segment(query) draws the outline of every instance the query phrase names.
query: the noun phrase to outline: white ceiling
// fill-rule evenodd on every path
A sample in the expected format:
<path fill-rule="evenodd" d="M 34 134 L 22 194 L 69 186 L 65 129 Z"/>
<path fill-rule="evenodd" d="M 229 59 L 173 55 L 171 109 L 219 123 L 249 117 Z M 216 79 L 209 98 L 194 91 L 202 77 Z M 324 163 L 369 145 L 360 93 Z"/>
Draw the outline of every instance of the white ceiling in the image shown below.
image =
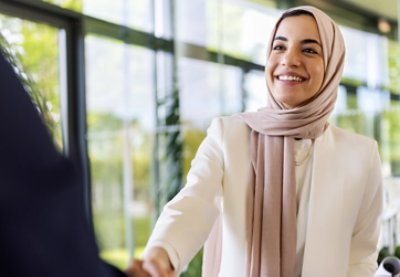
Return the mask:
<path fill-rule="evenodd" d="M 361 8 L 365 9 L 374 13 L 391 19 L 396 20 L 398 19 L 398 7 L 400 0 L 345 0 L 343 1 L 348 2 Z"/>

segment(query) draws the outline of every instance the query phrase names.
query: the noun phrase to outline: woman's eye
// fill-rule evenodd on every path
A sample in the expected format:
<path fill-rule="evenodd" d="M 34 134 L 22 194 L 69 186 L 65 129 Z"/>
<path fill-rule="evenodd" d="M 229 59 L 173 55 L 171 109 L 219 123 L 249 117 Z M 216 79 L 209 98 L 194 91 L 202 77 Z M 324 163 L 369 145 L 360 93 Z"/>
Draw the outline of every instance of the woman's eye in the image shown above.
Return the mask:
<path fill-rule="evenodd" d="M 275 50 L 279 51 L 280 50 L 284 50 L 284 46 L 280 45 L 275 45 L 275 47 L 274 45 L 272 49 Z"/>
<path fill-rule="evenodd" d="M 315 50 L 311 48 L 305 48 L 307 49 L 303 49 L 303 52 L 310 54 L 317 54 L 319 53 Z"/>

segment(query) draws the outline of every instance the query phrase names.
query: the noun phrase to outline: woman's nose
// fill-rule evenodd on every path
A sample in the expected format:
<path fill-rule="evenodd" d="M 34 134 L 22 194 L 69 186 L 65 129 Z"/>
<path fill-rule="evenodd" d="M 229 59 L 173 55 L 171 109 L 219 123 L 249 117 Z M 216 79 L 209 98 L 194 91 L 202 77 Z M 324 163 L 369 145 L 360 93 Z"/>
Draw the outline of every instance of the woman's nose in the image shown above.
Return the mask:
<path fill-rule="evenodd" d="M 282 65 L 287 66 L 299 66 L 301 62 L 300 61 L 300 55 L 296 51 L 288 49 L 284 54 L 282 57 L 281 62 Z"/>

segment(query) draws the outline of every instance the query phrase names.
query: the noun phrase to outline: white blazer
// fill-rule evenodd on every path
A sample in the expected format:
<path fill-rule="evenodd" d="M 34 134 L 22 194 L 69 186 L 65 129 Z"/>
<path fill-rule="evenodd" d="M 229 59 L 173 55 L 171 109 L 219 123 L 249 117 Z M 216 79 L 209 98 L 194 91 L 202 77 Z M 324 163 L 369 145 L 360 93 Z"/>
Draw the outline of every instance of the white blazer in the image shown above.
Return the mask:
<path fill-rule="evenodd" d="M 380 216 L 382 208 L 381 167 L 376 142 L 371 139 L 331 126 L 315 141 L 307 231 L 302 277 L 339 277 L 343 276 L 372 277 L 377 267 L 377 245 L 380 227 Z M 233 116 L 214 119 L 208 131 L 207 136 L 199 148 L 187 177 L 187 184 L 175 198 L 167 204 L 157 222 L 147 245 L 146 250 L 154 246 L 160 246 L 166 249 L 175 268 L 180 272 L 190 261 L 204 243 L 219 212 L 222 208 L 223 222 L 223 235 L 221 268 L 219 276 L 229 277 L 234 276 L 245 276 L 247 187 L 252 183 L 252 171 L 249 148 L 249 138 L 250 130 L 240 118 Z"/>

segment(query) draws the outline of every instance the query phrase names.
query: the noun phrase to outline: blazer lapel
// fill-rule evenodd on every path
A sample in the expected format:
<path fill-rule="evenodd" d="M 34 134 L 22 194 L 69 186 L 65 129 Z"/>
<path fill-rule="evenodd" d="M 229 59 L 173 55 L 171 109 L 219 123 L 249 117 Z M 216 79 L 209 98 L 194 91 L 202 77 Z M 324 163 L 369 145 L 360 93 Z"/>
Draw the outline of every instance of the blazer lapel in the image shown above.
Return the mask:
<path fill-rule="evenodd" d="M 331 127 L 328 127 L 324 134 L 315 140 L 312 175 L 310 194 L 309 211 L 307 220 L 306 243 L 304 253 L 302 276 L 306 276 L 310 277 L 315 276 L 345 276 L 346 268 L 333 261 L 341 261 L 338 259 L 339 251 L 337 245 L 340 242 L 333 240 L 331 234 L 341 234 L 340 230 L 336 230 L 343 227 L 341 223 L 342 215 L 345 211 L 343 203 L 343 188 L 337 188 L 344 185 L 336 182 L 335 175 L 339 174 L 335 169 L 335 164 L 340 161 L 332 160 L 335 155 L 335 142 Z"/>

